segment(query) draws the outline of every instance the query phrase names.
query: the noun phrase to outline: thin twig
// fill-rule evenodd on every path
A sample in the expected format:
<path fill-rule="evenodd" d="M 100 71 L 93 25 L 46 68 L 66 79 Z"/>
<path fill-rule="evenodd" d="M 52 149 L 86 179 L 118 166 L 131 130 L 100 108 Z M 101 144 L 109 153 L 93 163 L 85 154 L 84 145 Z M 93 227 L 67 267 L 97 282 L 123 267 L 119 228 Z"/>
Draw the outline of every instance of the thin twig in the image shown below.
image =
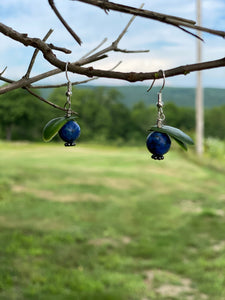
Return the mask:
<path fill-rule="evenodd" d="M 0 76 L 3 75 L 7 68 L 7 65 L 0 74 Z"/>
<path fill-rule="evenodd" d="M 126 33 L 129 27 L 132 23 L 134 20 L 136 16 L 132 16 L 131 18 L 116 40 L 112 42 L 112 44 L 104 49 L 96 53 L 91 56 L 85 57 L 84 59 L 80 59 L 78 64 L 81 65 L 87 64 L 88 63 L 93 62 L 94 59 L 99 56 L 104 55 L 102 54 L 112 51 L 126 52 L 124 51 L 119 49 L 118 46 L 119 43 L 122 38 Z M 148 52 L 148 50 L 143 50 L 140 52 Z M 141 51 L 137 51 L 134 53 L 138 53 Z M 141 4 L 141 6 L 142 8 L 144 4 Z M 129 53 L 133 53 L 135 52 L 131 52 Z"/>
<path fill-rule="evenodd" d="M 112 71 L 116 69 L 121 63 L 122 65 L 122 61 L 119 61 L 114 67 L 110 69 Z"/>
<path fill-rule="evenodd" d="M 129 50 L 117 48 L 113 51 L 117 52 L 128 53 L 148 53 L 151 51 L 149 50 Z"/>
<path fill-rule="evenodd" d="M 148 93 L 153 87 L 156 79 L 156 78 L 154 78 L 150 86 L 147 90 Z"/>
<path fill-rule="evenodd" d="M 68 110 L 66 109 L 61 107 L 47 100 L 35 93 L 29 88 L 28 87 L 24 87 L 24 89 L 25 89 L 32 95 L 42 101 L 57 109 L 61 110 L 66 112 Z M 77 112 L 71 111 L 72 114 L 77 114 Z"/>
<path fill-rule="evenodd" d="M 132 23 L 136 17 L 134 14 L 129 21 L 126 26 L 120 34 L 114 43 L 117 45 L 118 45 L 118 44 L 123 37 L 126 33 L 129 27 Z M 142 3 L 139 8 L 140 9 L 142 9 L 144 7 L 144 3 Z"/>
<path fill-rule="evenodd" d="M 76 34 L 64 19 L 59 12 L 56 7 L 53 0 L 48 0 L 49 4 L 58 18 L 62 23 L 68 31 L 77 42 L 80 46 L 82 42 L 78 35 Z"/>
<path fill-rule="evenodd" d="M 53 88 L 55 88 L 64 87 L 68 85 L 67 81 L 66 83 L 59 84 L 47 85 L 33 85 L 30 87 L 37 89 Z M 98 79 L 98 77 L 92 77 L 94 78 L 85 79 L 87 80 L 79 81 L 71 82 L 72 86 L 77 85 L 84 84 L 94 80 Z"/>
<path fill-rule="evenodd" d="M 53 85 L 37 85 L 33 86 L 33 84 L 31 87 L 36 89 L 51 88 L 55 88 L 64 87 L 68 85 L 67 81 L 66 83 L 59 84 Z M 70 83 L 73 85 L 71 86 L 78 85 L 90 82 L 91 81 L 99 79 L 99 77 L 92 77 L 94 78 L 90 78 L 82 81 L 77 81 Z M 119 61 L 113 68 L 109 69 L 111 71 L 115 70 L 122 62 L 123 61 Z"/>
<path fill-rule="evenodd" d="M 80 60 L 74 63 L 75 64 L 79 66 L 81 66 L 89 63 L 98 61 L 104 59 L 108 57 L 108 55 L 104 54 L 105 55 L 97 56 L 95 55 L 91 56 L 91 59 L 87 58 L 89 59 Z"/>
<path fill-rule="evenodd" d="M 59 47 L 54 45 L 51 43 L 49 44 L 47 44 L 50 48 L 54 50 L 63 52 L 67 54 L 71 54 L 72 52 L 72 51 L 68 49 L 63 47 Z"/>
<path fill-rule="evenodd" d="M 10 84 L 14 82 L 14 81 L 4 77 L 0 75 L 0 80 L 4 82 L 10 83 Z"/>
<path fill-rule="evenodd" d="M 102 42 L 96 47 L 80 58 L 80 60 L 82 60 L 88 57 L 103 45 L 107 40 L 107 38 L 104 38 Z"/>
<path fill-rule="evenodd" d="M 35 49 L 35 50 L 32 57 L 26 73 L 24 76 L 24 77 L 29 78 L 30 74 L 34 64 L 36 58 L 40 50 L 39 49 Z M 43 39 L 44 43 L 52 33 L 53 31 L 53 29 L 50 29 Z"/>
<path fill-rule="evenodd" d="M 146 53 L 150 51 L 148 50 L 130 50 L 122 49 L 118 48 L 118 45 L 120 41 L 126 33 L 128 29 L 136 17 L 137 16 L 132 16 L 132 17 L 129 21 L 126 26 L 115 41 L 113 43 L 114 48 L 115 46 L 114 51 L 126 53 Z M 144 3 L 143 2 L 140 6 L 140 10 L 141 9 L 144 7 Z"/>
<path fill-rule="evenodd" d="M 180 26 L 177 26 L 178 28 L 187 33 L 202 41 L 203 43 L 204 41 L 199 35 L 195 34 Z"/>

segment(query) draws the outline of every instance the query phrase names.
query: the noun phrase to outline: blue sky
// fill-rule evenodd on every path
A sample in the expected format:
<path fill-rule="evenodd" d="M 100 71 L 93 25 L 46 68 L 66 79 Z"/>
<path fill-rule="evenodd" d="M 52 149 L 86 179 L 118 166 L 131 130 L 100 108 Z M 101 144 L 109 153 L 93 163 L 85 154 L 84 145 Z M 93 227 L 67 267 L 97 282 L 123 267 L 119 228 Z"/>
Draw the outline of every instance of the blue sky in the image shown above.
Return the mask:
<path fill-rule="evenodd" d="M 83 42 L 81 47 L 74 41 L 58 20 L 48 4 L 47 0 L 9 0 L 0 2 L 0 17 L 2 22 L 20 32 L 28 33 L 29 36 L 42 38 L 51 27 L 55 30 L 49 39 L 51 43 L 71 49 L 73 54 L 69 55 L 57 53 L 58 57 L 66 61 L 75 61 L 98 44 L 107 36 L 109 44 L 117 37 L 128 21 L 130 16 L 121 13 L 111 12 L 107 15 L 98 8 L 74 1 L 66 0 L 55 0 L 56 6 L 75 31 L 81 38 Z M 140 18 L 136 18 L 119 46 L 130 50 L 149 49 L 149 54 L 131 54 L 111 53 L 109 58 L 95 64 L 96 68 L 111 69 L 118 61 L 122 60 L 122 64 L 118 67 L 117 71 L 139 71 L 148 72 L 171 68 L 181 65 L 196 62 L 196 39 L 175 28 L 162 24 L 158 22 Z M 14 79 L 19 79 L 25 73 L 33 51 L 32 47 L 25 47 L 13 41 L 0 34 L 0 71 L 7 65 L 8 69 L 4 75 Z M 172 0 L 168 1 L 162 0 L 146 0 L 144 8 L 146 9 L 196 20 L 196 0 Z M 202 26 L 209 27 L 225 31 L 225 0 L 202 0 Z M 225 57 L 225 39 L 204 33 L 203 54 L 203 61 Z M 225 88 L 225 68 L 220 68 L 203 72 L 203 86 Z M 196 74 L 194 73 L 187 76 L 179 76 L 167 79 L 166 84 L 170 86 L 191 87 L 195 86 Z M 33 70 L 32 76 L 55 68 L 45 62 L 40 53 Z M 100 79 L 94 84 L 114 84 L 119 85 L 128 83 L 116 80 Z M 122 0 L 123 4 L 139 7 L 142 1 L 138 0 Z M 62 74 L 46 81 L 53 83 L 64 82 L 66 77 Z M 81 80 L 85 78 L 78 75 L 71 75 L 71 80 Z M 151 84 L 145 80 L 144 84 Z"/>

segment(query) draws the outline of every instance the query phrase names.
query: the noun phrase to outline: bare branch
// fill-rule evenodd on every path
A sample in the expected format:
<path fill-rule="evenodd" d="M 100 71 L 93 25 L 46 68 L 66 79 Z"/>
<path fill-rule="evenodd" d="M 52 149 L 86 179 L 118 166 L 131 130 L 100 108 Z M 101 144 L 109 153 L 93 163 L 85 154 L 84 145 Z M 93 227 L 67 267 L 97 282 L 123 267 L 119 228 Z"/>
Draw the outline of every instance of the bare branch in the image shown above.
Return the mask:
<path fill-rule="evenodd" d="M 158 79 L 162 79 L 162 75 L 159 71 L 145 73 L 141 72 L 138 73 L 134 72 L 119 72 L 100 70 L 91 68 L 86 68 L 78 66 L 75 64 L 68 64 L 68 71 L 84 75 L 91 77 L 98 77 L 111 78 L 118 79 L 130 82 L 135 82 L 149 80 Z M 171 77 L 181 75 L 186 75 L 192 72 L 199 70 L 204 70 L 222 67 L 225 66 L 225 56 L 224 58 L 200 63 L 185 65 L 170 69 L 165 70 L 165 77 Z M 32 83 L 39 81 L 39 80 L 62 72 L 59 68 L 54 70 L 50 71 L 28 79 L 23 78 L 16 82 L 11 83 L 10 85 L 4 86 L 0 88 L 0 94 L 3 94 L 11 90 L 22 87 L 28 86 Z M 65 68 L 65 63 L 60 61 L 60 65 L 62 64 Z"/>
<path fill-rule="evenodd" d="M 54 45 L 51 43 L 49 44 L 47 44 L 51 49 L 63 52 L 67 54 L 71 54 L 73 52 L 70 50 L 62 47 L 58 47 Z"/>
<path fill-rule="evenodd" d="M 25 75 L 23 76 L 27 78 L 29 77 L 34 64 L 34 63 L 39 51 L 39 49 L 35 49 L 35 50 L 31 59 L 31 61 L 28 67 L 28 69 Z M 53 29 L 50 29 L 43 39 L 44 43 L 52 33 L 53 31 Z"/>
<path fill-rule="evenodd" d="M 7 68 L 7 65 L 0 74 L 0 76 L 3 75 Z"/>
<path fill-rule="evenodd" d="M 68 31 L 77 42 L 80 46 L 82 42 L 78 35 L 76 34 L 64 19 L 59 12 L 56 7 L 53 0 L 48 0 L 49 4 L 58 18 L 62 23 Z"/>
<path fill-rule="evenodd" d="M 41 80 L 58 74 L 62 72 L 62 70 L 61 70 L 57 68 L 57 69 L 52 70 L 35 76 L 30 78 L 26 78 L 24 77 L 17 81 L 14 81 L 4 77 L 0 76 L 0 80 L 11 84 L 4 86 L 0 87 L 0 94 L 3 94 L 16 89 L 19 88 L 27 86 L 29 87 L 32 83 L 37 82 Z"/>
<path fill-rule="evenodd" d="M 90 77 L 89 81 L 100 77 L 107 78 L 121 79 L 126 81 L 133 82 L 158 79 L 162 78 L 162 74 L 158 71 L 152 72 L 117 72 L 113 70 L 100 70 L 93 67 L 82 67 L 84 65 L 107 57 L 106 53 L 110 51 L 119 51 L 129 53 L 136 53 L 137 51 L 123 50 L 118 47 L 118 43 L 127 31 L 128 28 L 134 19 L 134 15 L 116 40 L 109 46 L 92 55 L 91 54 L 102 45 L 103 42 L 97 47 L 77 61 L 68 65 L 68 71 Z M 33 38 L 29 37 L 25 34 L 20 33 L 5 25 L 0 22 L 0 32 L 9 37 L 27 46 L 31 46 L 42 52 L 44 57 L 48 62 L 56 67 L 54 70 L 40 74 L 31 78 L 23 78 L 17 81 L 13 81 L 9 79 L 5 78 L 0 75 L 0 79 L 10 84 L 0 88 L 0 95 L 14 89 L 23 87 L 28 88 L 32 85 L 31 84 L 40 80 L 60 73 L 66 70 L 66 62 L 58 59 L 56 55 L 53 53 L 51 44 L 47 44 L 43 41 L 37 38 Z M 182 27 L 184 26 L 200 30 L 202 30 L 202 27 L 196 26 L 193 21 L 171 16 L 156 13 L 141 9 L 134 8 L 105 1 L 104 3 L 107 9 L 112 9 L 145 17 L 154 19 L 178 27 L 185 31 L 187 30 Z M 171 69 L 165 70 L 165 76 L 170 77 L 180 75 L 186 75 L 191 72 L 221 67 L 225 65 L 225 58 L 205 62 L 181 66 Z M 76 0 L 87 3 L 102 7 L 102 0 Z M 216 31 L 217 33 L 221 33 L 221 36 L 225 36 L 225 32 L 220 31 Z M 214 30 L 208 30 L 212 33 L 215 34 Z M 138 52 L 146 52 L 146 50 L 138 51 Z M 64 48 L 56 47 L 60 49 Z"/>
<path fill-rule="evenodd" d="M 129 53 L 147 53 L 151 51 L 149 50 L 129 50 L 117 48 L 113 50 L 116 52 Z"/>
<path fill-rule="evenodd" d="M 133 51 L 127 52 L 130 50 L 123 50 L 118 48 L 118 45 L 123 36 L 125 35 L 129 27 L 132 23 L 134 20 L 136 16 L 132 16 L 131 18 L 116 40 L 112 42 L 112 44 L 104 49 L 92 55 L 87 57 L 87 55 L 81 59 L 79 61 L 77 64 L 82 65 L 92 62 L 93 62 L 96 57 L 103 55 L 103 54 L 111 51 L 115 51 L 127 53 L 138 53 L 149 52 L 149 50 Z M 144 3 L 143 5 L 142 3 L 140 7 L 143 7 Z M 92 51 L 91 52 L 92 54 Z"/>
<path fill-rule="evenodd" d="M 67 109 L 65 107 L 63 108 L 45 99 L 39 95 L 33 92 L 30 88 L 26 87 L 24 87 L 28 92 L 40 100 L 60 110 L 67 112 Z M 75 82 L 71 84 L 73 85 L 83 83 L 85 83 L 92 80 L 99 79 L 96 77 L 82 82 Z M 44 88 L 49 87 L 55 88 L 56 87 L 61 87 L 69 85 L 67 84 L 69 83 L 64 83 L 64 84 L 52 86 L 44 86 Z M 121 64 L 121 61 L 117 63 L 111 70 L 113 70 Z M 71 111 L 72 114 L 77 114 L 77 112 Z M 37 86 L 36 87 L 37 89 Z"/>
<path fill-rule="evenodd" d="M 50 88 L 54 88 L 63 87 L 68 85 L 67 81 L 66 83 L 59 84 L 53 85 L 37 85 L 31 87 L 37 89 Z M 99 77 L 92 77 L 94 78 L 90 78 L 82 81 L 77 81 L 70 83 L 73 85 L 71 86 L 78 85 L 90 82 L 91 81 L 99 79 Z M 117 63 L 114 67 L 110 69 L 112 71 L 118 67 L 122 62 L 123 61 L 121 61 Z"/>
<path fill-rule="evenodd" d="M 14 81 L 4 77 L 3 78 L 0 74 L 0 80 L 8 83 L 13 83 Z"/>
<path fill-rule="evenodd" d="M 27 46 L 29 45 L 34 47 L 37 49 L 41 50 L 46 60 L 47 60 L 54 65 L 58 67 L 56 62 L 61 63 L 59 69 L 53 70 L 40 75 L 36 76 L 31 79 L 27 80 L 23 78 L 16 82 L 12 81 L 10 85 L 6 86 L 0 88 L 0 94 L 5 93 L 11 90 L 21 87 L 28 86 L 32 83 L 37 81 L 57 74 L 65 70 L 66 63 L 58 60 L 52 52 L 49 46 L 39 39 L 35 38 L 31 38 L 26 35 L 28 34 L 23 34 L 19 33 L 11 28 L 1 23 L 0 24 L 0 31 L 7 36 L 11 37 L 13 39 L 22 43 Z M 112 43 L 112 45 L 99 52 L 92 56 L 88 57 L 82 61 L 82 59 L 73 64 L 79 66 L 89 63 L 107 57 L 104 53 L 117 49 L 117 41 L 116 44 Z M 126 31 L 124 29 L 120 35 L 120 40 L 123 34 L 124 35 Z M 131 18 L 131 21 L 127 24 L 130 25 L 134 18 Z M 52 58 L 56 63 L 51 62 Z M 125 27 L 128 28 L 128 26 Z"/>
<path fill-rule="evenodd" d="M 115 41 L 114 44 L 118 46 L 118 44 L 122 38 L 126 33 L 129 27 L 132 23 L 136 17 L 134 14 L 131 19 L 129 21 L 124 29 Z M 140 6 L 140 9 L 142 9 L 144 5 L 144 4 L 143 2 Z"/>
<path fill-rule="evenodd" d="M 130 6 L 126 6 L 124 5 L 111 2 L 104 2 L 104 7 L 106 8 L 104 9 L 117 11 L 142 17 L 152 19 L 157 21 L 175 26 L 181 29 L 179 26 L 187 27 L 192 29 L 210 33 L 225 38 L 225 31 L 216 30 L 203 27 L 195 25 L 196 23 L 195 21 L 182 18 L 174 16 L 163 14 L 147 10 L 139 9 Z M 78 1 L 83 2 L 89 4 L 102 8 L 102 0 L 75 0 Z M 189 30 L 186 32 L 190 34 Z"/>
<path fill-rule="evenodd" d="M 28 87 L 24 87 L 24 89 L 26 89 L 29 93 L 37 98 L 43 102 L 44 102 L 57 109 L 61 110 L 65 112 L 68 110 L 66 109 L 61 107 L 47 100 L 35 93 L 29 88 Z M 77 114 L 77 112 L 71 111 L 72 114 Z"/>
<path fill-rule="evenodd" d="M 201 37 L 196 34 L 195 34 L 180 26 L 177 26 L 178 28 L 187 33 L 198 39 L 203 42 L 204 42 L 204 41 Z"/>
<path fill-rule="evenodd" d="M 27 46 L 29 45 L 35 47 L 36 49 L 35 51 L 41 50 L 45 58 L 51 63 L 47 57 L 51 56 L 54 59 L 58 61 L 52 52 L 49 46 L 39 39 L 30 38 L 25 34 L 21 34 L 17 32 L 11 28 L 1 23 L 0 24 L 0 31 L 4 34 L 22 43 Z M 5 93 L 9 91 L 20 87 L 29 86 L 33 83 L 45 78 L 58 74 L 65 70 L 65 63 L 61 62 L 61 66 L 59 70 L 57 64 L 53 64 L 58 68 L 57 69 L 41 74 L 30 79 L 23 78 L 16 82 L 9 80 L 3 77 L 2 80 L 12 84 L 0 88 L 0 94 Z M 106 40 L 106 39 L 94 49 L 79 60 L 79 61 L 73 64 L 82 66 L 81 65 L 96 61 L 107 57 L 105 53 L 113 50 L 115 51 L 128 52 L 128 50 L 117 49 L 117 45 L 118 43 L 124 35 L 134 19 L 133 16 L 125 28 L 121 33 L 116 41 L 112 43 L 112 45 L 100 51 L 94 55 L 87 57 L 102 45 Z M 143 50 L 144 53 L 147 50 Z M 141 50 L 137 52 L 142 52 Z"/>
<path fill-rule="evenodd" d="M 140 9 L 134 8 L 136 7 L 127 6 L 120 4 L 115 3 L 113 2 L 105 1 L 104 4 L 104 8 L 125 13 L 152 19 L 159 20 L 157 21 L 168 19 L 172 21 L 182 22 L 186 24 L 196 24 L 196 22 L 192 20 L 187 19 L 175 16 L 168 15 L 151 11 Z M 89 4 L 102 8 L 102 0 L 76 0 L 77 1 L 83 2 Z M 71 0 L 74 1 L 76 1 L 75 0 Z"/>
<path fill-rule="evenodd" d="M 68 85 L 67 81 L 66 83 L 59 84 L 47 85 L 31 85 L 32 89 L 37 89 L 52 88 L 66 87 Z M 85 79 L 87 80 L 79 81 L 71 82 L 72 86 L 77 85 L 84 84 L 94 80 L 98 79 L 98 77 L 92 77 L 94 78 Z"/>
<path fill-rule="evenodd" d="M 104 38 L 102 42 L 96 47 L 86 54 L 79 59 L 82 60 L 88 57 L 89 56 L 102 46 L 107 40 L 107 38 Z"/>
<path fill-rule="evenodd" d="M 136 17 L 137 16 L 132 16 L 132 17 L 129 21 L 126 26 L 115 41 L 113 43 L 114 48 L 113 50 L 118 52 L 129 53 L 146 53 L 150 51 L 148 50 L 130 50 L 122 49 L 118 48 L 118 45 L 120 41 L 126 33 L 129 27 L 132 23 Z M 144 5 L 144 3 L 142 3 L 140 7 L 140 10 Z"/>
<path fill-rule="evenodd" d="M 158 71 L 152 72 L 117 72 L 101 70 L 90 67 L 88 68 L 80 67 L 75 64 L 71 64 L 68 69 L 71 73 L 72 72 L 88 76 L 90 77 L 95 76 L 106 78 L 111 78 L 123 80 L 131 82 L 135 82 L 147 80 L 156 78 L 157 79 L 162 78 L 162 74 L 158 74 Z M 165 77 L 171 77 L 179 75 L 186 75 L 192 72 L 222 67 L 225 66 L 225 56 L 224 58 L 200 63 L 185 65 L 170 69 L 165 70 Z"/>

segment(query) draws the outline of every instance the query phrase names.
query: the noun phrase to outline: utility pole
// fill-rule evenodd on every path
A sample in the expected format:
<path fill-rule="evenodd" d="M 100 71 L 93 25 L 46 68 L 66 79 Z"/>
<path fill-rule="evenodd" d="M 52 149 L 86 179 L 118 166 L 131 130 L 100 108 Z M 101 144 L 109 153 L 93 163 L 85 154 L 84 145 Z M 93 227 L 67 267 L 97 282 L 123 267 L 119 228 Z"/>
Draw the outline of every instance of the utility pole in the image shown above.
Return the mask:
<path fill-rule="evenodd" d="M 202 76 L 201 71 L 198 71 L 197 74 L 196 96 L 196 102 L 195 100 L 196 110 L 196 151 L 199 156 L 203 155 L 204 134 L 204 102 L 203 95 L 202 80 Z M 199 64 L 202 60 L 202 41 L 198 39 L 197 40 L 197 61 Z M 197 9 L 197 23 L 200 27 L 201 25 L 201 0 L 196 0 L 197 2 L 196 11 Z M 201 38 L 201 32 L 199 31 L 197 33 Z"/>

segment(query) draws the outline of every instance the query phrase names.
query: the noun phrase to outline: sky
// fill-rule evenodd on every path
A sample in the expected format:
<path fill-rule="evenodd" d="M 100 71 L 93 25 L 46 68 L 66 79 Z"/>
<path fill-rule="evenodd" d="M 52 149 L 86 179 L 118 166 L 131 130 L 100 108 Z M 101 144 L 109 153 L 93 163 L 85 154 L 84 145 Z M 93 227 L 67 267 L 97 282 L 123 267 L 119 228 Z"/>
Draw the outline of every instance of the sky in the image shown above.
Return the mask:
<path fill-rule="evenodd" d="M 59 52 L 55 52 L 59 58 L 65 61 L 74 62 L 98 45 L 105 38 L 109 38 L 103 47 L 110 45 L 118 36 L 129 20 L 131 16 L 117 12 L 110 11 L 108 15 L 101 9 L 79 2 L 68 0 L 55 0 L 56 6 L 66 20 L 82 40 L 82 47 L 77 44 L 59 21 L 50 7 L 47 0 L 9 0 L 0 2 L 0 16 L 1 22 L 22 33 L 26 33 L 31 37 L 43 38 L 50 28 L 55 30 L 47 42 L 72 50 L 72 54 L 68 55 Z M 156 21 L 137 17 L 119 44 L 120 48 L 131 50 L 150 50 L 149 53 L 128 54 L 116 53 L 111 52 L 108 58 L 92 64 L 94 68 L 111 69 L 122 59 L 121 65 L 115 70 L 127 72 L 131 71 L 140 72 L 148 72 L 162 70 L 196 62 L 196 38 L 193 37 L 174 27 L 166 25 Z M 15 80 L 20 78 L 25 74 L 33 52 L 33 48 L 27 47 L 0 34 L 0 71 L 7 67 L 4 76 Z M 189 19 L 196 20 L 196 0 L 145 0 L 144 8 L 154 11 L 183 17 Z M 202 0 L 202 26 L 225 31 L 225 0 Z M 203 61 L 218 59 L 225 56 L 225 39 L 203 32 L 204 43 L 202 43 Z M 225 88 L 225 67 L 218 69 L 203 71 L 203 86 L 208 87 L 214 87 Z M 166 79 L 166 86 L 191 87 L 196 86 L 196 72 L 186 76 L 182 75 Z M 55 68 L 45 61 L 40 53 L 37 59 L 31 75 L 35 75 Z M 112 79 L 99 79 L 91 83 L 98 85 L 123 85 L 129 82 Z M 56 83 L 65 82 L 65 73 L 45 80 L 39 83 Z M 130 6 L 139 7 L 142 1 L 138 0 L 113 0 Z M 76 74 L 70 74 L 70 80 L 82 80 L 87 78 Z M 151 81 L 145 81 L 144 85 L 150 85 Z"/>

